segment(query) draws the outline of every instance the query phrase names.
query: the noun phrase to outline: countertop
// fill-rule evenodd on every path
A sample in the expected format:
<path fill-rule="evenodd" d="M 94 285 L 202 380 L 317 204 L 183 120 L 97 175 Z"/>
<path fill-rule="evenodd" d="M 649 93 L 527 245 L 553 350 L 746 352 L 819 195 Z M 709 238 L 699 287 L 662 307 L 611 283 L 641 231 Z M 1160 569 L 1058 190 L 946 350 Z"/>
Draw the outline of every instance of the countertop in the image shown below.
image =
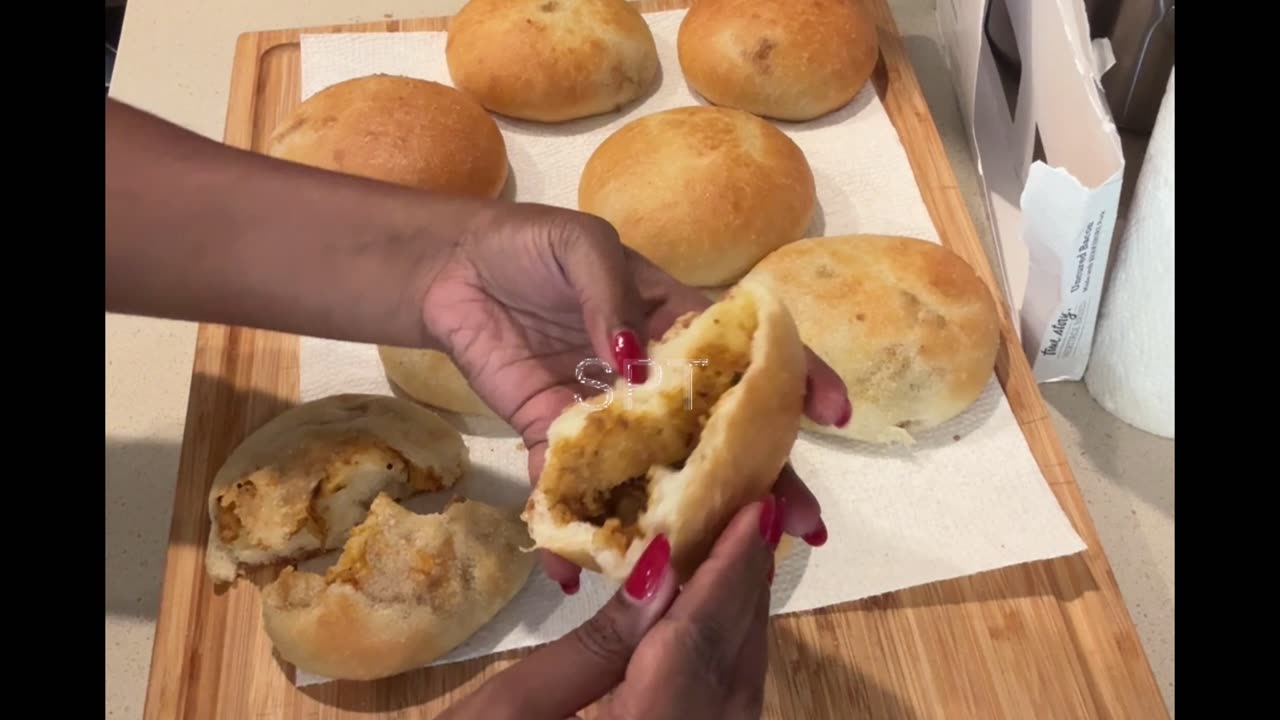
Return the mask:
<path fill-rule="evenodd" d="M 194 349 L 195 325 L 107 314 L 106 327 L 106 717 L 140 718 L 145 694 Z M 1174 443 L 1136 430 L 1102 410 L 1080 382 L 1041 385 L 1122 591 L 1128 604 L 1172 713 L 1174 703 Z M 128 6 L 110 94 L 205 136 L 221 140 L 235 40 L 244 31 L 456 13 L 464 0 L 272 0 L 224 0 L 215 4 L 190 0 L 131 0 Z M 965 139 L 963 124 L 938 44 L 933 0 L 889 0 L 981 235 L 990 243 L 973 161 Z"/>

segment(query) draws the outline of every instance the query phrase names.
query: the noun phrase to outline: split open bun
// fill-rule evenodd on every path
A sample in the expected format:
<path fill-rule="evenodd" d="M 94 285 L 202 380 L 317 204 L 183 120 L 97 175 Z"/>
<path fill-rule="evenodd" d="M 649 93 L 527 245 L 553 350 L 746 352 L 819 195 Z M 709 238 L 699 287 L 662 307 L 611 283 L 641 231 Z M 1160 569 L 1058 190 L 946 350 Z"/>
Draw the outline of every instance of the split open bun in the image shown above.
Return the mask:
<path fill-rule="evenodd" d="M 469 453 L 460 434 L 436 414 L 410 401 L 387 396 L 343 394 L 312 401 L 287 410 L 252 432 L 230 455 L 214 477 L 207 501 L 211 524 L 205 558 L 207 574 L 217 582 L 232 582 L 244 569 L 312 558 L 345 542 L 350 529 L 362 521 L 372 501 L 381 493 L 396 500 L 452 487 L 469 470 Z"/>
<path fill-rule="evenodd" d="M 452 83 L 490 110 L 508 117 L 538 122 L 560 122 L 612 112 L 641 97 L 655 84 L 660 64 L 650 28 L 636 8 L 624 0 L 469 0 L 449 22 L 445 53 Z"/>
<path fill-rule="evenodd" d="M 715 105 L 738 108 L 757 115 L 787 121 L 809 121 L 847 105 L 869 81 L 878 60 L 879 50 L 876 23 L 864 0 L 696 0 L 683 18 L 677 37 L 677 54 L 685 77 L 691 88 Z"/>
<path fill-rule="evenodd" d="M 817 206 L 815 181 L 808 160 L 798 145 L 774 125 L 748 113 L 726 108 L 691 106 L 657 112 L 629 122 L 607 137 L 593 152 L 584 167 L 579 184 L 578 209 L 607 220 L 616 228 L 622 242 L 686 285 L 701 287 L 722 287 L 734 283 L 770 251 L 806 235 Z"/>
<path fill-rule="evenodd" d="M 270 137 L 266 149 L 266 155 L 310 166 L 424 190 L 495 199 L 503 191 L 509 172 L 506 144 L 494 119 L 471 97 L 444 84 L 408 77 L 379 74 L 352 79 L 324 88 L 301 103 L 281 121 Z"/>
<path fill-rule="evenodd" d="M 375 499 L 366 519 L 354 529 L 337 562 L 323 575 L 286 568 L 262 593 L 264 629 L 282 659 L 299 669 L 331 679 L 368 680 L 392 676 L 430 663 L 462 644 L 505 607 L 525 584 L 537 556 L 523 549 L 530 541 L 516 509 L 500 508 L 472 500 L 455 499 L 442 513 L 414 514 L 383 494 Z"/>
<path fill-rule="evenodd" d="M 682 580 L 692 576 L 736 511 L 770 492 L 799 432 L 805 394 L 806 356 L 797 331 L 784 306 L 761 284 L 744 281 L 703 312 L 684 316 L 648 351 L 652 363 L 646 383 L 629 388 L 621 377 L 609 393 L 571 405 L 549 427 L 545 466 L 522 515 L 536 544 L 590 570 L 623 580 L 652 538 L 662 532 L 671 544 L 673 565 Z"/>
<path fill-rule="evenodd" d="M 801 240 L 776 251 L 757 265 L 747 277 L 766 286 L 786 305 L 806 345 L 838 373 L 847 387 L 853 411 L 851 423 L 842 428 L 804 421 L 804 429 L 875 443 L 913 443 L 913 433 L 938 426 L 962 413 L 980 396 L 992 378 L 1001 336 L 996 304 L 987 286 L 966 261 L 942 245 L 916 238 L 873 235 L 845 235 Z"/>
<path fill-rule="evenodd" d="M 383 346 L 378 346 L 378 354 L 388 380 L 409 397 L 421 403 L 464 415 L 493 418 L 499 417 L 474 391 L 461 371 L 447 354 L 432 350 Z"/>

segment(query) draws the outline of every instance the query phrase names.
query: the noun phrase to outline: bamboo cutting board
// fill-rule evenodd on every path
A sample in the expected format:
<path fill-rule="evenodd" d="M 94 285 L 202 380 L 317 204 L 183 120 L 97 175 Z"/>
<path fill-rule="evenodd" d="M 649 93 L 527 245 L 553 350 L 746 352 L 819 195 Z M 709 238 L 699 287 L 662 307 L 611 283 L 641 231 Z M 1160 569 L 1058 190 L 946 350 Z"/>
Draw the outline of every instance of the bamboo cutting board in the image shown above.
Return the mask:
<path fill-rule="evenodd" d="M 853 603 L 772 619 L 765 716 L 771 718 L 1013 719 L 1084 718 L 1161 719 L 1167 710 L 1007 313 L 1002 307 L 1004 343 L 996 371 L 1044 476 L 1088 546 L 1086 553 L 906 590 Z M 219 594 L 205 576 L 202 553 L 209 526 L 205 507 L 210 481 L 223 460 L 245 436 L 298 399 L 298 343 L 294 337 L 237 328 L 202 326 L 198 334 L 192 385 L 145 710 L 145 718 L 430 718 L 528 651 L 515 651 L 414 672 L 376 683 L 337 682 L 300 689 L 292 685 L 293 669 L 277 661 L 261 626 L 259 599 L 251 582 Z M 922 193 L 944 243 L 971 263 L 991 288 L 998 289 L 886 1 L 869 0 L 879 19 L 882 59 L 874 82 L 906 148 Z M 299 101 L 301 32 L 442 30 L 444 18 L 244 34 L 235 54 L 225 138 L 229 145 L 258 151 L 278 119 Z M 684 7 L 684 0 L 646 0 L 639 5 L 647 12 Z"/>

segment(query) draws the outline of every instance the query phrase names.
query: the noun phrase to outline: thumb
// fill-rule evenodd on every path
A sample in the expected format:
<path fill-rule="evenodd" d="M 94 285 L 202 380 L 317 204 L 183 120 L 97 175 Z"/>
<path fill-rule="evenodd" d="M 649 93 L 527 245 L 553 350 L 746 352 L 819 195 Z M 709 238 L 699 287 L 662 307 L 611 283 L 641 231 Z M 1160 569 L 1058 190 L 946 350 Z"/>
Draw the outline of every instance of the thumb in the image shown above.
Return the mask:
<path fill-rule="evenodd" d="M 605 695 L 623 681 L 632 654 L 645 635 L 665 613 L 677 594 L 678 582 L 670 567 L 670 545 L 664 536 L 659 535 L 650 543 L 622 588 L 590 619 L 561 638 L 543 647 L 488 681 L 477 693 L 490 696 L 482 706 L 519 708 L 519 717 L 535 720 L 559 720 L 570 717 Z"/>
<path fill-rule="evenodd" d="M 583 314 L 583 322 L 597 357 L 608 359 L 614 371 L 636 383 L 643 383 L 647 377 L 644 328 L 644 306 L 628 261 L 628 252 L 609 223 L 595 216 L 584 215 L 585 220 L 573 230 L 566 233 L 557 248 L 557 255 L 566 277 L 577 295 Z"/>

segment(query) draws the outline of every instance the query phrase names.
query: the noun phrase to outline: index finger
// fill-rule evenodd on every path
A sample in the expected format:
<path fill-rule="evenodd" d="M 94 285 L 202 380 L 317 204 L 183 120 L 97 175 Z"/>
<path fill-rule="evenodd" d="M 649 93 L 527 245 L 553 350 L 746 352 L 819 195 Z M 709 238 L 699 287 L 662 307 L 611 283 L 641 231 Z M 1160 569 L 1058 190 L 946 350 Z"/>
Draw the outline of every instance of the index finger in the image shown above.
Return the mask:
<path fill-rule="evenodd" d="M 808 358 L 806 390 L 805 415 L 818 424 L 845 427 L 851 418 L 852 410 L 846 385 L 837 373 L 815 353 L 806 346 L 805 350 Z"/>
<path fill-rule="evenodd" d="M 773 488 L 773 492 L 777 497 L 782 510 L 784 531 L 789 535 L 801 538 L 812 547 L 824 544 L 827 538 L 827 531 L 821 517 L 821 508 L 817 499 L 796 473 L 789 462 L 783 468 Z"/>

